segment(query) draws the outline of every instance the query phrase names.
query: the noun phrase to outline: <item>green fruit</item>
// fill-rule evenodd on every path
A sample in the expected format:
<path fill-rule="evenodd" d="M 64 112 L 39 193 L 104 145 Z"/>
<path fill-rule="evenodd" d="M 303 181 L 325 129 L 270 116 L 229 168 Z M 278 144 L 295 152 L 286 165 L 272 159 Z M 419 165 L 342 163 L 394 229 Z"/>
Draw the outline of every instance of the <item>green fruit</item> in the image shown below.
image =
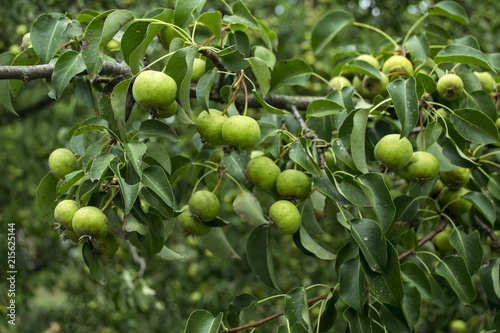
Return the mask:
<path fill-rule="evenodd" d="M 301 223 L 301 216 L 299 211 L 296 206 L 292 203 L 286 200 L 281 200 L 276 202 L 270 207 L 269 216 L 272 221 L 278 230 L 283 234 L 287 235 L 291 235 L 298 231 L 300 227 Z"/>
<path fill-rule="evenodd" d="M 28 48 L 32 45 L 30 37 L 30 33 L 27 33 L 23 35 L 21 47 L 23 50 Z"/>
<path fill-rule="evenodd" d="M 403 168 L 411 162 L 413 154 L 413 148 L 409 140 L 405 137 L 401 138 L 399 134 L 389 134 L 385 136 L 375 145 L 374 152 L 375 159 L 381 163 L 390 170 L 397 171 Z"/>
<path fill-rule="evenodd" d="M 195 58 L 193 63 L 192 72 L 192 77 L 191 75 L 192 82 L 198 82 L 201 77 L 205 74 L 205 70 L 206 62 L 203 60 L 199 58 Z"/>
<path fill-rule="evenodd" d="M 412 74 L 414 70 L 413 66 L 410 60 L 407 58 L 403 56 L 399 55 L 394 55 L 386 60 L 383 65 L 382 68 L 382 72 L 387 73 L 385 74 L 396 72 L 404 72 L 403 68 L 404 68 L 410 73 L 408 74 Z"/>
<path fill-rule="evenodd" d="M 333 169 L 334 168 L 336 163 L 335 158 L 335 157 L 331 151 L 329 150 L 328 149 L 325 153 L 325 161 L 326 165 L 329 169 Z"/>
<path fill-rule="evenodd" d="M 170 106 L 175 100 L 177 92 L 177 84 L 171 77 L 160 71 L 147 70 L 140 73 L 135 79 L 132 90 L 133 96 L 137 103 L 147 109 L 161 110 L 168 106 Z"/>
<path fill-rule="evenodd" d="M 251 150 L 257 145 L 260 139 L 260 128 L 256 120 L 250 117 L 241 115 L 237 115 L 229 118 L 222 126 L 222 136 L 225 142 L 241 150 Z"/>
<path fill-rule="evenodd" d="M 56 221 L 60 224 L 66 229 L 73 230 L 71 223 L 74 215 L 80 208 L 79 203 L 73 200 L 64 200 L 59 202 L 56 207 L 54 211 L 54 216 Z"/>
<path fill-rule="evenodd" d="M 453 190 L 449 188 L 445 187 L 440 193 L 438 197 L 439 201 L 444 205 L 445 205 L 447 210 L 451 213 L 455 215 L 462 215 L 468 212 L 472 208 L 472 203 L 466 199 L 461 197 L 470 191 L 462 187 L 457 190 Z"/>
<path fill-rule="evenodd" d="M 66 175 L 75 171 L 79 169 L 78 166 L 77 160 L 72 151 L 64 148 L 58 148 L 51 153 L 48 160 L 49 167 L 52 174 L 58 179 L 63 179 Z"/>
<path fill-rule="evenodd" d="M 281 171 L 279 167 L 275 164 L 273 160 L 267 157 L 263 156 L 259 156 L 251 159 L 246 168 L 246 173 L 249 180 L 252 184 L 258 188 L 262 189 L 267 190 L 271 189 L 275 187 L 276 179 L 280 175 Z"/>
<path fill-rule="evenodd" d="M 19 46 L 20 45 L 14 44 L 9 47 L 8 51 L 14 54 L 15 55 L 19 54 L 20 52 L 21 54 L 21 47 Z"/>
<path fill-rule="evenodd" d="M 449 228 L 446 228 L 446 229 L 439 233 L 435 235 L 432 241 L 438 250 L 442 251 L 443 252 L 451 252 L 455 249 L 454 248 L 450 243 L 449 241 L 450 237 L 450 232 Z"/>
<path fill-rule="evenodd" d="M 178 220 L 179 224 L 185 232 L 191 235 L 200 236 L 207 234 L 211 229 L 211 227 L 200 222 L 198 218 L 192 215 L 187 209 L 178 216 Z"/>
<path fill-rule="evenodd" d="M 443 118 L 449 118 L 450 116 L 448 111 L 443 108 L 437 108 L 439 109 L 435 109 L 435 112 L 440 114 Z"/>
<path fill-rule="evenodd" d="M 500 131 L 500 117 L 498 118 L 497 119 L 495 123 L 496 126 L 499 131 Z"/>
<path fill-rule="evenodd" d="M 428 182 L 437 177 L 439 170 L 439 163 L 436 157 L 430 153 L 423 151 L 418 151 L 412 154 L 412 158 L 409 164 L 400 171 L 400 173 L 403 177 L 412 182 L 423 184 Z"/>
<path fill-rule="evenodd" d="M 219 201 L 216 195 L 206 190 L 202 190 L 195 193 L 191 196 L 188 203 L 190 212 L 195 215 L 203 222 L 207 222 L 211 221 L 215 219 L 219 211 L 220 205 Z"/>
<path fill-rule="evenodd" d="M 109 230 L 109 225 L 108 220 L 106 216 L 99 208 L 91 206 L 81 207 L 73 216 L 72 223 L 73 230 L 79 237 L 84 236 L 89 236 L 92 238 L 102 238 L 106 236 Z"/>
<path fill-rule="evenodd" d="M 311 190 L 311 181 L 307 175 L 303 172 L 297 170 L 289 169 L 282 172 L 281 173 L 276 180 L 276 187 L 279 194 L 283 197 L 292 197 L 300 199 L 303 198 L 309 194 Z"/>
<path fill-rule="evenodd" d="M 351 82 L 346 78 L 342 76 L 335 76 L 337 77 L 333 77 L 330 81 L 330 83 L 334 88 L 336 90 L 340 90 L 344 87 L 349 86 L 351 86 Z"/>
<path fill-rule="evenodd" d="M 106 46 L 106 48 L 110 51 L 119 51 L 121 46 L 120 42 L 114 39 L 112 39 Z"/>
<path fill-rule="evenodd" d="M 460 168 L 455 170 L 447 171 L 440 171 L 440 178 L 444 185 L 452 189 L 456 190 L 466 185 L 469 180 L 470 176 L 470 170 L 467 168 Z"/>
<path fill-rule="evenodd" d="M 168 50 L 173 39 L 178 38 L 182 38 L 182 36 L 176 29 L 171 26 L 167 26 L 161 30 L 160 35 L 160 39 L 165 49 Z"/>
<path fill-rule="evenodd" d="M 363 96 L 368 98 L 372 98 L 378 95 L 383 95 L 386 91 L 386 87 L 389 82 L 388 78 L 383 72 L 379 72 L 382 78 L 381 80 L 367 76 L 363 77 L 361 92 Z"/>
<path fill-rule="evenodd" d="M 360 77 L 356 75 L 355 75 L 352 82 L 352 86 L 359 92 L 362 92 L 363 78 L 364 77 Z"/>
<path fill-rule="evenodd" d="M 458 319 L 453 319 L 449 324 L 450 333 L 467 333 L 468 331 L 467 323 L 465 321 Z"/>
<path fill-rule="evenodd" d="M 483 90 L 488 93 L 491 93 L 495 86 L 495 81 L 492 75 L 488 72 L 479 72 L 475 71 L 474 73 L 480 82 Z"/>
<path fill-rule="evenodd" d="M 454 74 L 446 74 L 440 78 L 437 83 L 437 89 L 439 96 L 449 101 L 457 99 L 462 93 L 464 88 L 464 84 L 462 80 L 458 75 Z"/>
<path fill-rule="evenodd" d="M 174 101 L 173 103 L 166 107 L 165 108 L 157 109 L 158 115 L 159 117 L 164 118 L 168 118 L 176 114 L 178 105 L 177 101 Z"/>
<path fill-rule="evenodd" d="M 79 238 L 77 234 L 75 232 L 68 229 L 66 229 L 62 232 L 63 238 L 63 240 L 67 240 L 68 239 L 73 242 L 75 243 L 79 243 Z"/>
<path fill-rule="evenodd" d="M 361 55 L 360 55 L 355 59 L 360 60 L 361 60 L 366 62 L 373 66 L 374 68 L 379 69 L 379 64 L 378 60 L 374 57 L 368 54 L 363 54 Z"/>
<path fill-rule="evenodd" d="M 15 31 L 18 36 L 21 36 L 27 33 L 28 29 L 28 27 L 24 24 L 19 24 L 18 26 L 17 24 Z"/>
<path fill-rule="evenodd" d="M 222 130 L 223 124 L 228 120 L 228 116 L 222 115 L 222 112 L 215 109 L 210 109 L 209 112 L 204 111 L 200 113 L 197 118 L 196 123 L 197 129 L 201 136 L 207 143 L 215 145 L 223 145 L 225 142 L 222 136 Z"/>
<path fill-rule="evenodd" d="M 109 256 L 115 253 L 119 248 L 119 240 L 117 236 L 110 230 L 109 230 L 105 237 L 101 238 L 93 238 L 92 241 L 93 246 L 96 251 L 101 253 L 101 254 Z"/>
<path fill-rule="evenodd" d="M 443 182 L 439 179 L 437 179 L 432 188 L 429 194 L 429 196 L 435 196 L 439 194 L 440 192 L 444 187 L 444 186 Z"/>

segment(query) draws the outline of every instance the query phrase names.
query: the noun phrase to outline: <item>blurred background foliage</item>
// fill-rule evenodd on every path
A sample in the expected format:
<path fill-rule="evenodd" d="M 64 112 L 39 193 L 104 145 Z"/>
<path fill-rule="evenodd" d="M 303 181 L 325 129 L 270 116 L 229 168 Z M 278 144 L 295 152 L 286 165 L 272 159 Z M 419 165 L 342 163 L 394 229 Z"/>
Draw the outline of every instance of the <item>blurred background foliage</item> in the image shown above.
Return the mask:
<path fill-rule="evenodd" d="M 23 86 L 13 104 L 21 117 L 0 113 L 0 215 L 2 254 L 5 246 L 7 223 L 15 222 L 17 234 L 17 286 L 16 295 L 18 332 L 181 332 L 191 311 L 201 308 L 210 309 L 214 315 L 225 310 L 233 297 L 244 292 L 263 298 L 276 292 L 256 280 L 245 261 L 218 259 L 204 249 L 197 239 L 185 237 L 179 228 L 167 241 L 168 246 L 185 256 L 180 262 L 166 262 L 156 257 L 144 258 L 123 245 L 119 253 L 109 258 L 109 268 L 116 274 L 110 288 L 106 290 L 90 278 L 81 257 L 81 247 L 60 240 L 57 232 L 40 219 L 34 198 L 38 182 L 48 171 L 47 160 L 51 150 L 68 145 L 66 134 L 72 125 L 92 115 L 92 111 L 76 98 L 73 90 L 68 89 L 60 101 L 53 103 L 47 96 L 48 90 L 43 82 L 30 82 Z M 330 9 L 342 9 L 351 12 L 357 21 L 376 26 L 393 36 L 400 39 L 432 3 L 428 1 L 371 0 L 349 1 L 311 0 L 245 0 L 247 7 L 277 33 L 279 41 L 277 53 L 278 61 L 301 56 L 320 74 L 327 78 L 331 75 L 332 61 L 336 53 L 346 51 L 375 52 L 382 40 L 373 32 L 353 27 L 346 29 L 318 56 L 309 47 L 310 32 L 315 22 Z M 34 20 L 44 12 L 67 12 L 75 16 L 83 9 L 105 10 L 115 8 L 128 9 L 139 17 L 155 7 L 174 7 L 174 0 L 141 2 L 132 0 L 84 0 L 72 1 L 52 0 L 44 1 L 22 0 L 6 3 L 2 0 L 0 19 L 0 52 L 14 51 Z M 290 239 L 275 235 L 275 256 L 280 284 L 287 290 L 302 284 L 327 283 L 335 278 L 332 264 L 307 258 L 296 249 Z M 500 48 L 499 24 L 500 2 L 494 0 L 460 1 L 470 17 L 470 30 L 435 16 L 433 22 L 448 30 L 453 38 L 471 34 L 478 37 L 483 52 L 497 52 Z M 223 204 L 226 218 L 235 224 L 226 231 L 237 253 L 243 256 L 245 240 L 250 229 L 232 211 L 232 198 L 237 193 L 227 193 Z M 475 311 L 459 304 L 428 314 L 428 331 L 436 332 L 446 326 L 448 314 L 458 311 L 467 318 Z M 169 152 L 173 155 L 179 153 L 193 158 L 197 153 L 191 140 L 194 130 L 176 121 L 172 126 L 181 129 L 183 141 Z M 180 204 L 185 204 L 192 185 L 187 179 L 175 184 Z M 318 81 L 296 91 L 301 94 L 318 94 L 323 92 Z M 206 10 L 228 11 L 222 1 L 207 1 Z M 261 318 L 278 311 L 271 302 L 259 309 Z M 0 312 L 5 312 L 6 286 L 3 282 L 0 286 Z M 344 331 L 344 325 L 340 319 L 334 331 Z M 258 332 L 271 332 L 273 325 Z M 343 238 L 331 229 L 332 237 Z M 325 219 L 313 214 L 312 218 Z M 3 269 L 1 279 L 5 281 Z"/>

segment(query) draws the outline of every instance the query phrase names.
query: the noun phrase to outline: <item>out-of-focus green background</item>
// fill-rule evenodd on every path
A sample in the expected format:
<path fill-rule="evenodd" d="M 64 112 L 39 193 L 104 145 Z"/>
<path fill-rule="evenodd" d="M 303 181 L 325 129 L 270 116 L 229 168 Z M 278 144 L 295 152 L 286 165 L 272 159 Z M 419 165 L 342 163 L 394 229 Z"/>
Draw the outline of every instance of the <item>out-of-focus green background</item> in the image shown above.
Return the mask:
<path fill-rule="evenodd" d="M 80 247 L 60 240 L 57 232 L 40 219 L 35 202 L 37 184 L 48 171 L 47 160 L 51 150 L 67 146 L 66 133 L 72 125 L 92 115 L 94 111 L 90 110 L 68 88 L 60 101 L 52 102 L 47 96 L 48 90 L 43 82 L 30 82 L 23 86 L 13 104 L 21 117 L 0 112 L 0 242 L 3 255 L 6 241 L 7 223 L 15 223 L 17 235 L 17 279 L 16 284 L 17 332 L 181 332 L 190 313 L 197 308 L 209 309 L 214 314 L 225 310 L 233 297 L 245 292 L 264 298 L 274 292 L 255 279 L 245 261 L 222 260 L 212 256 L 195 239 L 186 239 L 180 230 L 167 241 L 170 247 L 186 257 L 178 262 L 166 262 L 156 257 L 145 258 L 146 270 L 143 278 L 136 277 L 141 265 L 127 246 L 123 246 L 119 253 L 109 258 L 108 267 L 116 273 L 113 288 L 105 289 L 91 279 L 82 260 Z M 327 78 L 331 75 L 331 62 L 336 50 L 357 49 L 362 52 L 374 52 L 379 41 L 371 32 L 353 27 L 340 34 L 322 54 L 316 56 L 309 48 L 310 30 L 319 17 L 330 9 L 343 9 L 352 13 L 357 21 L 373 25 L 400 39 L 431 3 L 430 1 L 370 0 L 351 1 L 309 0 L 245 0 L 247 7 L 278 34 L 279 44 L 277 56 L 279 60 L 302 56 L 321 75 Z M 141 2 L 130 0 L 83 0 L 73 1 L 51 0 L 46 1 L 18 0 L 0 4 L 0 53 L 15 49 L 37 16 L 46 12 L 68 12 L 75 16 L 83 9 L 105 10 L 114 8 L 129 9 L 138 17 L 156 7 L 174 7 L 174 0 Z M 484 52 L 497 52 L 500 48 L 500 2 L 494 0 L 474 1 L 458 1 L 470 15 L 471 30 L 445 19 L 433 18 L 434 22 L 446 29 L 456 38 L 470 33 L 480 38 L 479 43 Z M 328 283 L 333 273 L 331 263 L 307 259 L 289 241 L 276 239 L 276 262 L 282 287 L 289 288 L 302 284 Z M 248 229 L 236 227 L 227 232 L 237 252 L 244 257 L 244 245 Z M 5 271 L 2 267 L 0 287 L 0 312 L 4 318 L 6 295 Z M 186 133 L 187 140 L 176 151 L 192 157 L 194 148 Z M 208 0 L 205 9 L 228 11 L 222 2 Z M 231 214 L 231 196 L 230 192 L 225 203 L 226 215 L 238 225 L 240 221 Z M 262 307 L 262 317 L 276 312 L 271 305 Z M 442 313 L 428 313 L 428 321 L 436 321 Z M 309 85 L 302 93 L 315 93 L 314 85 Z M 182 193 L 183 182 L 176 184 L 177 192 Z M 0 331 L 10 330 L 1 320 Z M 7 261 L 4 256 L 1 266 Z"/>

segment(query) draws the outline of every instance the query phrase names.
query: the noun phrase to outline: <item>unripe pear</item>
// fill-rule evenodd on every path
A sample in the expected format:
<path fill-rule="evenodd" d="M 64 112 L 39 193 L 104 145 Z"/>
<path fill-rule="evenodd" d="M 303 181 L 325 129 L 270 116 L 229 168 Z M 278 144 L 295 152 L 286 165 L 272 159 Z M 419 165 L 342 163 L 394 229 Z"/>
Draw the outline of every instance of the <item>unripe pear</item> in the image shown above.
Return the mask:
<path fill-rule="evenodd" d="M 222 130 L 223 124 L 228 120 L 228 116 L 222 115 L 222 112 L 215 109 L 210 109 L 209 112 L 203 111 L 198 115 L 196 122 L 197 129 L 203 139 L 207 142 L 214 145 L 223 145 L 225 142 L 222 136 Z"/>
<path fill-rule="evenodd" d="M 203 190 L 194 193 L 190 198 L 188 203 L 191 214 L 195 215 L 203 222 L 208 222 L 214 220 L 217 216 L 220 207 L 220 203 L 216 195 L 209 191 Z"/>
<path fill-rule="evenodd" d="M 297 170 L 289 169 L 282 172 L 277 178 L 276 183 L 276 187 L 279 194 L 283 197 L 292 197 L 300 199 L 303 198 L 310 193 L 311 189 L 311 181 L 307 175 L 303 172 Z"/>
<path fill-rule="evenodd" d="M 62 233 L 63 236 L 63 240 L 69 240 L 75 243 L 79 243 L 79 237 L 74 231 L 67 229 L 65 229 Z"/>
<path fill-rule="evenodd" d="M 432 241 L 434 244 L 440 251 L 445 252 L 451 252 L 455 249 L 454 248 L 449 242 L 451 230 L 448 226 L 446 229 L 439 233 L 435 235 Z"/>
<path fill-rule="evenodd" d="M 178 105 L 177 101 L 174 101 L 173 103 L 163 108 L 157 109 L 158 115 L 159 117 L 164 118 L 168 118 L 174 115 L 177 111 Z"/>
<path fill-rule="evenodd" d="M 412 74 L 414 70 L 413 65 L 409 59 L 403 56 L 399 55 L 394 55 L 386 60 L 383 65 L 382 68 L 382 72 L 387 73 L 385 74 L 396 72 L 404 72 L 403 68 L 404 68 L 410 73 L 408 74 Z"/>
<path fill-rule="evenodd" d="M 489 72 L 480 72 L 474 71 L 475 76 L 477 77 L 481 84 L 483 90 L 488 93 L 491 93 L 495 86 L 495 80 Z"/>
<path fill-rule="evenodd" d="M 428 182 L 437 177 L 439 170 L 439 163 L 436 157 L 430 153 L 423 151 L 418 151 L 413 153 L 412 158 L 409 164 L 402 169 L 401 169 L 400 173 L 403 177 L 412 182 L 423 184 Z"/>
<path fill-rule="evenodd" d="M 202 236 L 208 233 L 211 229 L 211 227 L 202 223 L 201 221 L 189 212 L 189 210 L 186 210 L 178 216 L 178 220 L 179 224 L 186 233 L 192 235 L 198 236 Z"/>
<path fill-rule="evenodd" d="M 456 190 L 466 185 L 469 180 L 470 176 L 470 169 L 466 168 L 459 168 L 454 170 L 448 171 L 440 171 L 440 178 L 444 185 L 452 189 Z"/>
<path fill-rule="evenodd" d="M 74 156 L 73 152 L 65 148 L 58 148 L 51 153 L 48 160 L 50 170 L 53 175 L 58 179 L 63 179 L 68 174 L 78 170 L 78 166 L 76 157 Z"/>
<path fill-rule="evenodd" d="M 119 240 L 117 236 L 110 230 L 109 230 L 105 237 L 101 238 L 93 238 L 92 241 L 95 250 L 101 253 L 101 254 L 109 256 L 115 253 L 119 248 Z"/>
<path fill-rule="evenodd" d="M 361 93 L 362 93 L 363 77 L 359 77 L 358 75 L 355 75 L 352 81 L 352 85 L 354 88 L 356 90 Z"/>
<path fill-rule="evenodd" d="M 205 60 L 199 58 L 195 58 L 193 64 L 192 70 L 192 74 L 191 78 L 193 82 L 198 82 L 201 77 L 205 74 L 205 68 L 206 64 Z"/>
<path fill-rule="evenodd" d="M 25 34 L 24 33 L 22 40 L 21 48 L 24 50 L 28 48 L 32 45 L 30 37 L 30 33 L 29 32 Z"/>
<path fill-rule="evenodd" d="M 252 158 L 247 165 L 246 170 L 247 176 L 250 182 L 258 188 L 262 189 L 267 190 L 271 189 L 275 187 L 276 180 L 281 172 L 280 168 L 275 164 L 273 160 L 268 157 L 262 156 Z"/>
<path fill-rule="evenodd" d="M 81 207 L 73 216 L 72 223 L 73 230 L 79 237 L 84 236 L 89 236 L 92 238 L 102 238 L 106 236 L 109 230 L 109 224 L 108 220 L 106 216 L 99 208 L 91 206 Z"/>
<path fill-rule="evenodd" d="M 382 78 L 380 79 L 381 80 L 367 76 L 366 75 L 363 79 L 361 92 L 363 96 L 368 98 L 372 98 L 378 95 L 383 95 L 386 91 L 386 87 L 389 82 L 388 78 L 383 72 L 379 72 Z"/>
<path fill-rule="evenodd" d="M 285 200 L 281 200 L 276 202 L 270 207 L 269 216 L 278 230 L 283 234 L 287 235 L 291 235 L 298 231 L 300 227 L 301 223 L 301 217 L 300 213 L 298 209 L 294 204 L 289 201 Z"/>
<path fill-rule="evenodd" d="M 467 324 L 465 321 L 458 319 L 454 319 L 449 323 L 450 333 L 467 333 L 468 331 Z"/>
<path fill-rule="evenodd" d="M 336 90 L 340 90 L 344 87 L 349 86 L 351 86 L 351 82 L 346 77 L 342 76 L 335 76 L 337 77 L 333 77 L 330 81 L 330 83 L 335 89 Z"/>
<path fill-rule="evenodd" d="M 378 141 L 374 149 L 374 153 L 375 159 L 383 164 L 387 168 L 392 171 L 398 171 L 410 163 L 413 156 L 413 148 L 410 142 L 406 137 L 400 138 L 400 134 L 388 134 Z"/>
<path fill-rule="evenodd" d="M 241 115 L 237 115 L 229 118 L 222 126 L 222 136 L 225 142 L 241 150 L 251 150 L 260 142 L 260 128 L 256 120 L 250 117 Z"/>
<path fill-rule="evenodd" d="M 366 62 L 373 66 L 374 68 L 379 69 L 379 64 L 378 60 L 374 57 L 368 54 L 363 54 L 361 55 L 360 55 L 355 59 L 360 60 L 361 60 Z"/>
<path fill-rule="evenodd" d="M 437 85 L 437 91 L 439 95 L 446 100 L 450 101 L 458 98 L 462 93 L 464 88 L 464 84 L 462 80 L 458 75 L 449 73 L 443 76 L 438 80 Z"/>
<path fill-rule="evenodd" d="M 79 203 L 73 200 L 64 200 L 59 202 L 56 207 L 54 211 L 54 216 L 56 221 L 60 224 L 66 229 L 73 230 L 72 225 L 72 220 L 75 214 L 80 208 Z"/>
<path fill-rule="evenodd" d="M 177 84 L 171 77 L 160 71 L 147 70 L 140 73 L 135 79 L 132 90 L 133 96 L 137 103 L 147 109 L 161 110 L 168 106 L 170 106 L 175 100 L 177 92 Z"/>
<path fill-rule="evenodd" d="M 468 212 L 472 207 L 472 203 L 466 199 L 461 197 L 470 191 L 465 188 L 460 188 L 457 190 L 453 190 L 447 187 L 445 187 L 440 193 L 438 199 L 443 205 L 447 205 L 446 208 L 449 212 L 455 215 L 462 215 Z"/>

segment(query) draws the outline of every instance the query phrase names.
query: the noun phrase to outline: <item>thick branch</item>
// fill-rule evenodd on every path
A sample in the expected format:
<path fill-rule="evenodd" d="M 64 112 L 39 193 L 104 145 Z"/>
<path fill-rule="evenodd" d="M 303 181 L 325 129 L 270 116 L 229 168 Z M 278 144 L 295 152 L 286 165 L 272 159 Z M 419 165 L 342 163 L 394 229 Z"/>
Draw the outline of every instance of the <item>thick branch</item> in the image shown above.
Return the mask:
<path fill-rule="evenodd" d="M 54 70 L 54 64 L 43 64 L 45 65 L 21 66 L 0 66 L 0 80 L 5 79 L 19 79 L 25 82 L 38 79 L 50 78 Z M 104 61 L 102 71 L 101 69 L 100 75 L 111 76 L 118 76 L 130 73 L 130 68 L 126 65 L 110 61 Z M 88 75 L 87 70 L 78 75 Z"/>

